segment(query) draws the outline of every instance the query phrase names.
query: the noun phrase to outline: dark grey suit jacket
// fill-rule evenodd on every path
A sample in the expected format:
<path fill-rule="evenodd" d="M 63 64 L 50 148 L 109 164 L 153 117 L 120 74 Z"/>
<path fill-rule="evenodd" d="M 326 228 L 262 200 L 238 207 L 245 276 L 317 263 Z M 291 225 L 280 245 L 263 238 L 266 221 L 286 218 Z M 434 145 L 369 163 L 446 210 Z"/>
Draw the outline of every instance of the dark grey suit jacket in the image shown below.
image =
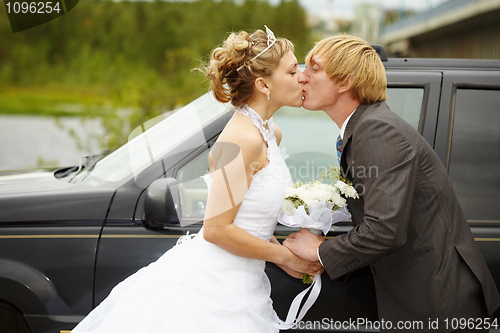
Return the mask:
<path fill-rule="evenodd" d="M 341 279 L 357 269 L 370 265 L 374 275 L 379 317 L 394 323 L 399 320 L 422 320 L 425 325 L 423 331 L 450 331 L 441 323 L 438 330 L 428 330 L 429 319 L 466 318 L 490 315 L 500 306 L 500 297 L 496 286 L 477 246 L 457 199 L 446 171 L 433 149 L 418 132 L 381 102 L 371 105 L 361 104 L 348 122 L 344 136 L 341 165 L 345 175 L 352 180 L 360 195 L 360 199 L 349 199 L 348 204 L 354 228 L 347 233 L 323 242 L 319 249 L 320 257 L 330 278 Z"/>

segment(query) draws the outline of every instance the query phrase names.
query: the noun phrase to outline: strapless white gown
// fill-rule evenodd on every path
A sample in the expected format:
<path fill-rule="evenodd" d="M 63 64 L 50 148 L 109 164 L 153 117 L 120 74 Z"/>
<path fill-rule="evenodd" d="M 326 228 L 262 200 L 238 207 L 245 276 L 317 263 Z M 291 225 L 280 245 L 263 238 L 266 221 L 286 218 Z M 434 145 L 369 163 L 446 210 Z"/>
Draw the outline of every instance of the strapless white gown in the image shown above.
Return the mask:
<path fill-rule="evenodd" d="M 77 333 L 89 332 L 98 333 L 182 333 L 186 332 L 199 333 L 211 332 L 216 333 L 250 333 L 279 332 L 275 325 L 279 320 L 272 306 L 270 295 L 270 282 L 264 271 L 265 261 L 236 256 L 204 240 L 202 228 L 195 238 L 181 243 L 168 251 L 156 261 L 127 278 L 115 287 L 107 298 L 86 317 L 72 332 Z M 277 145 L 274 133 L 275 127 L 271 119 L 266 130 L 265 124 L 256 112 L 246 106 L 234 110 L 251 118 L 256 126 L 261 132 L 268 146 L 267 154 L 269 161 L 267 166 L 255 174 L 233 224 L 266 241 L 271 240 L 277 221 L 277 217 L 284 199 L 286 185 L 293 182 L 284 160 L 284 154 Z M 204 175 L 205 180 L 210 188 L 211 180 L 209 175 Z"/>

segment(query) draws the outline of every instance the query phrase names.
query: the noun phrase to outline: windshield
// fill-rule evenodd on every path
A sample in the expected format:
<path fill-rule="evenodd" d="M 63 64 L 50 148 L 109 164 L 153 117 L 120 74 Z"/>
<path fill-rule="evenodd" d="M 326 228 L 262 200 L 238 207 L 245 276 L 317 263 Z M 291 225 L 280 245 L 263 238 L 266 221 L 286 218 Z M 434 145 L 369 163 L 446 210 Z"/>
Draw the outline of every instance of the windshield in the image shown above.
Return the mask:
<path fill-rule="evenodd" d="M 137 176 L 144 170 L 173 151 L 181 143 L 190 138 L 190 147 L 183 147 L 194 149 L 206 143 L 209 138 L 205 137 L 202 129 L 229 111 L 230 106 L 217 102 L 211 91 L 182 108 L 161 115 L 145 123 L 131 132 L 128 142 L 98 162 L 90 172 L 90 176 L 85 172 L 75 178 L 92 184 L 109 183 L 123 183 Z"/>

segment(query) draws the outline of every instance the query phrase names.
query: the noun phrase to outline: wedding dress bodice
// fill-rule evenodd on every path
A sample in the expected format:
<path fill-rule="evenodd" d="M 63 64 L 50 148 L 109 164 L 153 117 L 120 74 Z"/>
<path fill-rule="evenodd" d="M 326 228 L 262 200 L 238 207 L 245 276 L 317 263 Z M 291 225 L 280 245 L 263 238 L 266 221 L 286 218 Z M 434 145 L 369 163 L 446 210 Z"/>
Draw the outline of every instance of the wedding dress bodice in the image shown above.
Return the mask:
<path fill-rule="evenodd" d="M 284 160 L 286 157 L 284 148 L 280 149 L 277 144 L 274 133 L 276 128 L 271 117 L 268 121 L 263 121 L 256 111 L 245 105 L 235 109 L 235 111 L 248 117 L 253 120 L 254 125 L 259 129 L 267 145 L 267 157 L 269 162 L 265 167 L 254 174 L 247 192 L 239 209 L 236 217 L 233 223 L 243 229 L 255 236 L 267 241 L 271 239 L 277 223 L 277 218 L 283 201 L 285 196 L 285 187 L 292 183 L 292 178 Z M 210 190 L 212 179 L 207 173 L 204 178 Z"/>

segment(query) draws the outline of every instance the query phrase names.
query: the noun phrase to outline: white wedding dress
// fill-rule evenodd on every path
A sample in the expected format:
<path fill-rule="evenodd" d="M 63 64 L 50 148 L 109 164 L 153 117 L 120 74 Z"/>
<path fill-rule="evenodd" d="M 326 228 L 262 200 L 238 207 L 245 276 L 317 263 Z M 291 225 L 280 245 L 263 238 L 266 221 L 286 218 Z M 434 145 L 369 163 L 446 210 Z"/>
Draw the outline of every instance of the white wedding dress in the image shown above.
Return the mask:
<path fill-rule="evenodd" d="M 183 242 L 168 251 L 155 262 L 133 274 L 115 287 L 107 298 L 86 317 L 72 332 L 77 333 L 168 333 L 182 333 L 186 332 L 199 333 L 211 332 L 216 333 L 263 333 L 280 331 L 275 326 L 279 320 L 272 306 L 270 295 L 270 282 L 264 271 L 265 261 L 236 256 L 204 240 L 202 228 L 195 238 Z M 234 110 L 251 118 L 256 126 L 261 132 L 268 146 L 267 155 L 269 162 L 267 166 L 255 174 L 233 223 L 255 236 L 267 241 L 271 239 L 277 223 L 277 217 L 284 199 L 285 187 L 293 181 L 284 160 L 284 154 L 277 145 L 272 120 L 266 125 L 255 111 L 245 106 Z M 203 177 L 210 189 L 211 179 L 208 174 Z"/>

